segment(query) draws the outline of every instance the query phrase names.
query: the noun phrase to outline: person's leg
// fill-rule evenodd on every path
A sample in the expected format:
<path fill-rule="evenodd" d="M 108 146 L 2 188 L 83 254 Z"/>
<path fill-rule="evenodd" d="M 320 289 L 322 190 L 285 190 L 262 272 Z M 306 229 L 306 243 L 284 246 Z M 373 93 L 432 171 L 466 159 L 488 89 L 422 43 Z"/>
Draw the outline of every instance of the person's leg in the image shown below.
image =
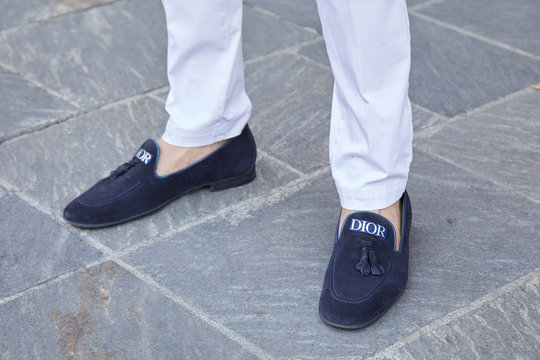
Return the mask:
<path fill-rule="evenodd" d="M 405 191 L 412 154 L 412 132 L 411 109 L 408 93 L 410 61 L 410 39 L 406 0 L 364 0 L 346 1 L 318 0 L 318 7 L 329 57 L 335 80 L 333 96 L 330 136 L 330 162 L 342 208 L 334 249 L 324 282 L 319 311 L 323 320 L 331 325 L 348 328 L 364 327 L 377 319 L 395 302 L 403 290 L 407 279 L 408 247 L 408 230 L 410 226 L 410 205 Z"/>
<path fill-rule="evenodd" d="M 329 0 L 319 0 L 318 4 L 327 48 L 335 79 L 332 110 L 330 138 L 330 158 L 332 170 L 343 209 L 342 220 L 354 210 L 374 210 L 382 213 L 391 219 L 397 229 L 399 229 L 399 200 L 404 192 L 408 176 L 409 165 L 412 159 L 412 133 L 411 110 L 408 94 L 410 59 L 410 41 L 407 8 L 404 0 L 363 0 L 336 2 Z"/>
<path fill-rule="evenodd" d="M 170 117 L 163 137 L 157 141 L 147 140 L 136 153 L 132 160 L 122 165 L 66 206 L 63 217 L 73 225 L 84 227 L 100 227 L 114 225 L 140 217 L 157 210 L 182 195 L 202 187 L 208 187 L 214 191 L 242 185 L 255 179 L 256 145 L 247 123 L 252 108 L 244 88 L 241 39 L 242 15 L 242 0 L 163 0 L 167 20 L 168 40 L 168 73 L 170 89 L 166 107 Z"/>
<path fill-rule="evenodd" d="M 170 116 L 165 132 L 158 142 L 161 150 L 161 154 L 157 169 L 159 176 L 171 173 L 197 161 L 215 150 L 224 143 L 224 140 L 239 135 L 246 124 L 251 112 L 251 104 L 245 92 L 244 81 L 241 37 L 242 19 L 242 0 L 203 0 L 194 2 L 186 0 L 162 0 L 166 15 L 168 36 L 167 68 L 170 87 L 166 108 Z"/>

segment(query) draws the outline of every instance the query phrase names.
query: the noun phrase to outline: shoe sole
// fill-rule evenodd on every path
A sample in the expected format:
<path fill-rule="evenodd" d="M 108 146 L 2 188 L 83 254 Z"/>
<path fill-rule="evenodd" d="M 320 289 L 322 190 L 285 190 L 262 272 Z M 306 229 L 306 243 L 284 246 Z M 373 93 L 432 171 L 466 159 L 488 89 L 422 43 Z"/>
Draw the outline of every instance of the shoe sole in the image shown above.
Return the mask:
<path fill-rule="evenodd" d="M 348 330 L 356 330 L 368 327 L 369 326 L 381 318 L 386 312 L 385 310 L 385 312 L 379 315 L 373 319 L 369 321 L 360 324 L 354 325 L 345 325 L 334 323 L 325 319 L 319 312 L 319 315 L 321 319 L 324 323 L 333 327 Z"/>
<path fill-rule="evenodd" d="M 107 223 L 97 224 L 86 224 L 73 222 L 64 218 L 66 222 L 74 226 L 87 229 L 102 228 L 120 224 L 148 215 L 164 207 L 173 201 L 196 190 L 203 188 L 208 187 L 211 192 L 225 190 L 247 184 L 254 180 L 256 177 L 255 167 L 247 173 L 241 176 L 222 180 L 214 183 L 206 184 L 201 185 L 186 191 L 173 197 L 164 203 L 147 211 L 122 220 Z"/>
<path fill-rule="evenodd" d="M 333 327 L 348 330 L 356 330 L 368 327 L 385 315 L 390 308 L 394 305 L 395 305 L 402 295 L 404 291 L 404 289 L 403 289 L 394 302 L 383 312 L 374 318 L 366 322 L 358 324 L 352 325 L 344 325 L 335 323 L 328 320 L 324 318 L 320 312 L 319 311 L 319 316 L 320 318 L 324 323 Z"/>

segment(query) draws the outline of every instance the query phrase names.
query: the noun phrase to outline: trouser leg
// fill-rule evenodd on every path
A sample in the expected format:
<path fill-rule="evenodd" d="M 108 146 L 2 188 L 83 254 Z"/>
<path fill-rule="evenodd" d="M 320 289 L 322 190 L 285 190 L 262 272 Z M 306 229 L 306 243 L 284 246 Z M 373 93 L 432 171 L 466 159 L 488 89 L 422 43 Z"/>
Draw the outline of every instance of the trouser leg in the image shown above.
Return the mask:
<path fill-rule="evenodd" d="M 408 176 L 409 165 L 412 159 L 412 133 L 411 110 L 408 92 L 410 61 L 410 41 L 408 17 L 405 0 L 318 0 L 318 7 L 329 57 L 335 80 L 333 96 L 330 136 L 330 159 L 332 171 L 343 208 L 355 210 L 370 210 L 384 208 L 398 200 L 404 192 Z"/>
<path fill-rule="evenodd" d="M 242 17 L 242 0 L 162 0 L 166 15 L 168 38 L 167 67 L 170 90 L 165 107 L 170 116 L 162 139 L 170 144 L 180 146 L 200 146 L 209 144 L 238 135 L 246 124 L 251 112 L 251 104 L 245 91 L 241 39 Z"/>

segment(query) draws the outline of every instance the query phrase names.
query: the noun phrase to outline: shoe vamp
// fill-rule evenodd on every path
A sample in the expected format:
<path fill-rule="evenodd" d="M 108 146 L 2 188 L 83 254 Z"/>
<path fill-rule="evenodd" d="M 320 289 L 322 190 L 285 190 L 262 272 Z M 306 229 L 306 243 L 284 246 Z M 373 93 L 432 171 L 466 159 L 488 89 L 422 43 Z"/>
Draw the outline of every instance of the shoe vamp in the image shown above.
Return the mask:
<path fill-rule="evenodd" d="M 144 169 L 137 168 L 133 168 L 126 173 L 118 177 L 114 178 L 109 177 L 101 180 L 80 196 L 80 201 L 86 204 L 95 206 L 118 200 L 129 196 L 140 190 L 143 184 L 142 175 Z"/>
<path fill-rule="evenodd" d="M 361 245 L 357 242 L 346 244 L 338 247 L 334 258 L 333 271 L 333 290 L 336 296 L 344 300 L 355 301 L 361 300 L 369 297 L 377 290 L 384 285 L 387 279 L 391 274 L 391 262 L 393 250 L 390 246 L 390 244 L 379 241 L 379 243 L 373 245 L 372 249 L 375 253 L 377 257 L 377 262 L 384 267 L 385 273 L 382 275 L 364 275 L 357 269 L 357 265 L 361 260 Z"/>

